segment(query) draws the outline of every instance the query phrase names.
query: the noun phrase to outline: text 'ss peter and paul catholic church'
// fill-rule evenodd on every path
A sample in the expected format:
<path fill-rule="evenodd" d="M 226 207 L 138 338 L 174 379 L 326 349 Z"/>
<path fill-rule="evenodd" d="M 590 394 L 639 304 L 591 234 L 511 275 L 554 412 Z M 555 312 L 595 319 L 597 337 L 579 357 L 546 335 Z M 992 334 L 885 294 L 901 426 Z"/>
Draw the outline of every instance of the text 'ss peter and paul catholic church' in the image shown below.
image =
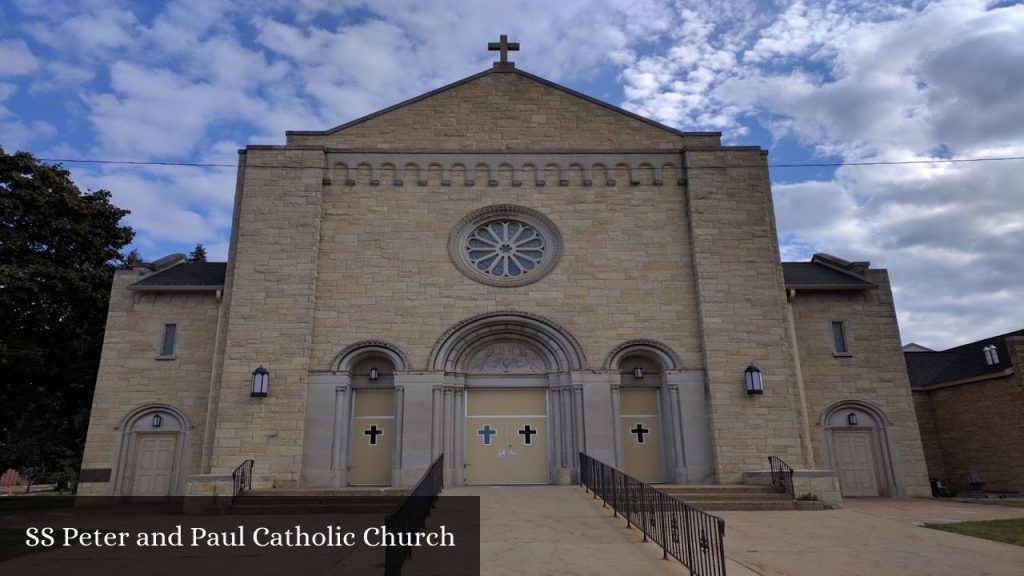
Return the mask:
<path fill-rule="evenodd" d="M 798 469 L 797 482 L 822 497 L 928 495 L 928 483 L 887 273 L 825 254 L 801 263 L 780 262 L 765 150 L 721 145 L 719 133 L 677 131 L 519 70 L 506 58 L 504 38 L 501 61 L 492 68 L 406 102 L 322 132 L 289 132 L 283 146 L 250 146 L 240 153 L 228 263 L 187 263 L 175 256 L 116 274 L 81 477 L 80 494 L 208 494 L 230 488 L 230 472 L 252 458 L 257 488 L 409 487 L 443 453 L 446 484 L 566 484 L 576 479 L 580 451 L 649 482 L 684 484 L 735 483 L 776 456 Z M 265 389 L 253 389 L 265 370 Z"/>

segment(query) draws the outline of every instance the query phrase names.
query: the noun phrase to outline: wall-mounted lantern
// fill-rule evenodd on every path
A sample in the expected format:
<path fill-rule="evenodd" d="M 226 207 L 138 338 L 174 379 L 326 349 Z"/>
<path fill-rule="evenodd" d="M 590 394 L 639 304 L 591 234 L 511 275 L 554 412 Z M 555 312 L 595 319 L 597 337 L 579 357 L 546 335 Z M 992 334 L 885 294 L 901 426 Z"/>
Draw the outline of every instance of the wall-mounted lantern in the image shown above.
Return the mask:
<path fill-rule="evenodd" d="M 849 426 L 854 426 L 858 425 L 858 415 L 852 411 L 847 414 L 847 421 Z"/>
<path fill-rule="evenodd" d="M 265 397 L 268 395 L 269 375 L 269 371 L 261 365 L 252 372 L 251 397 Z"/>
<path fill-rule="evenodd" d="M 763 394 L 763 381 L 761 371 L 752 363 L 745 369 L 745 379 L 746 391 L 748 395 Z"/>
<path fill-rule="evenodd" d="M 639 380 L 644 378 L 644 372 L 642 368 L 643 367 L 637 366 L 633 369 L 633 374 L 635 379 Z"/>
<path fill-rule="evenodd" d="M 162 424 L 162 418 L 160 414 L 154 414 L 151 423 L 153 428 L 159 428 Z"/>
<path fill-rule="evenodd" d="M 377 381 L 379 378 L 380 374 L 379 369 L 375 367 L 371 367 L 369 374 L 369 377 L 370 381 Z"/>

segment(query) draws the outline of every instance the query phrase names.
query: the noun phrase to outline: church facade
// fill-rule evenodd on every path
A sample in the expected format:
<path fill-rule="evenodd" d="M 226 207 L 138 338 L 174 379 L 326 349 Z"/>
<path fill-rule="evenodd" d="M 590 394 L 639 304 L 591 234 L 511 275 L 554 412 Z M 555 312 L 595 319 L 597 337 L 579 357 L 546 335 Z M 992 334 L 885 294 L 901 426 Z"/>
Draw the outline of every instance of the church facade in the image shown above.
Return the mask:
<path fill-rule="evenodd" d="M 187 263 L 175 256 L 116 275 L 79 488 L 79 494 L 204 494 L 223 490 L 236 466 L 252 458 L 258 485 L 279 488 L 335 488 L 349 486 L 411 486 L 442 453 L 448 484 L 541 484 L 573 482 L 581 450 L 651 483 L 737 483 L 776 456 L 845 495 L 927 495 L 928 481 L 886 272 L 824 254 L 802 263 L 780 262 L 765 150 L 721 145 L 719 133 L 680 132 L 536 77 L 503 60 L 491 70 L 324 132 L 289 132 L 283 146 L 250 146 L 240 152 L 230 252 L 226 263 Z M 749 390 L 747 377 L 759 377 L 762 390 Z"/>

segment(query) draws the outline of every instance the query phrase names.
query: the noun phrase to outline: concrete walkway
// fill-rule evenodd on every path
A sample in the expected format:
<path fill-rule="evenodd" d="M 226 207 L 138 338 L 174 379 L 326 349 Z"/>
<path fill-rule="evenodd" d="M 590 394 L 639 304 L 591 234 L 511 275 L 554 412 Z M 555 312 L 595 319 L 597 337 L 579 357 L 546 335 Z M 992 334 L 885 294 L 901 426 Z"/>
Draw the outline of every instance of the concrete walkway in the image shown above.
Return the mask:
<path fill-rule="evenodd" d="M 939 523 L 1024 517 L 1024 509 L 934 500 L 847 499 L 842 510 L 813 512 L 723 512 L 719 514 L 726 520 L 725 552 L 730 560 L 729 576 L 765 575 L 934 576 L 1018 576 L 1024 573 L 1024 548 L 924 527 L 923 523 Z M 733 564 L 744 567 L 733 570 Z"/>
<path fill-rule="evenodd" d="M 726 519 L 727 574 L 731 576 L 773 575 L 848 576 L 1019 576 L 1024 573 L 1024 548 L 926 528 L 920 524 L 1024 517 L 1024 509 L 933 500 L 872 500 L 849 500 L 843 510 L 812 512 L 783 511 L 715 513 Z M 681 575 L 689 573 L 676 559 L 662 560 L 661 549 L 653 544 L 642 544 L 640 531 L 629 528 L 589 494 L 576 487 L 540 486 L 532 487 L 468 487 L 446 488 L 443 495 L 475 495 L 481 497 L 481 575 Z M 423 564 L 412 562 L 413 574 L 422 574 Z"/>
<path fill-rule="evenodd" d="M 624 520 L 613 520 L 611 510 L 602 508 L 599 500 L 594 500 L 580 488 L 569 486 L 531 486 L 527 487 L 465 487 L 445 488 L 444 495 L 481 496 L 481 572 L 482 576 L 501 575 L 530 575 L 589 576 L 606 574 L 628 576 L 681 576 L 689 572 L 676 560 L 662 560 L 661 549 L 655 545 L 641 543 L 638 531 L 627 530 Z"/>

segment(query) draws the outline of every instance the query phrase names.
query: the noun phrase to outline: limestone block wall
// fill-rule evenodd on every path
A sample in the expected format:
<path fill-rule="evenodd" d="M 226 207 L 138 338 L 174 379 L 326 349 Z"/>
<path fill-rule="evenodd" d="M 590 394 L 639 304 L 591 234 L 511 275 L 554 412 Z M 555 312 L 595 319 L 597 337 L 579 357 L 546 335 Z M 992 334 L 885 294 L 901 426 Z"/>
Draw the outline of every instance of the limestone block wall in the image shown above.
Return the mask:
<path fill-rule="evenodd" d="M 971 472 L 976 474 L 984 490 L 1024 491 L 1024 425 L 1020 416 L 1024 413 L 1024 378 L 1017 372 L 1011 376 L 937 388 L 914 394 L 931 406 L 934 417 L 935 435 L 941 458 L 936 461 L 931 460 L 933 452 L 929 452 L 929 470 L 934 478 L 942 479 L 955 490 L 968 490 Z"/>
<path fill-rule="evenodd" d="M 289 132 L 288 145 L 309 144 L 337 148 L 476 150 L 557 149 L 680 149 L 686 146 L 715 146 L 720 142 L 718 133 L 678 134 L 561 90 L 527 74 L 494 72 L 482 74 L 416 101 L 332 133 Z"/>
<path fill-rule="evenodd" d="M 122 442 L 124 420 L 131 412 L 145 405 L 166 403 L 182 412 L 187 420 L 186 441 L 180 479 L 199 470 L 213 355 L 213 344 L 220 305 L 214 292 L 180 292 L 160 293 L 131 291 L 126 287 L 140 278 L 138 271 L 116 271 L 113 281 L 102 355 L 98 373 L 82 465 L 83 470 L 110 470 L 109 481 L 79 484 L 79 494 L 110 494 L 114 487 L 121 462 L 118 456 Z M 176 352 L 173 360 L 158 360 L 165 322 L 177 324 Z"/>
<path fill-rule="evenodd" d="M 822 420 L 825 411 L 837 403 L 851 400 L 865 402 L 877 408 L 887 420 L 886 427 L 897 495 L 929 496 L 927 472 L 904 360 L 888 276 L 886 270 L 870 270 L 869 277 L 879 288 L 864 291 L 836 292 L 798 292 L 792 304 L 811 431 L 810 435 L 815 462 L 820 467 L 831 468 Z M 832 321 L 845 321 L 850 356 L 834 356 Z"/>
<path fill-rule="evenodd" d="M 570 173 L 568 186 L 553 180 L 537 187 L 531 179 L 512 187 L 509 170 L 499 170 L 497 185 L 466 186 L 460 177 L 443 186 L 438 172 L 431 172 L 427 186 L 417 186 L 414 179 L 397 186 L 385 179 L 375 187 L 364 169 L 354 185 L 345 185 L 342 177 L 325 189 L 312 361 L 315 370 L 328 370 L 340 349 L 360 340 L 380 340 L 398 346 L 408 356 L 412 370 L 426 370 L 431 351 L 446 330 L 462 320 L 486 312 L 512 310 L 540 315 L 567 329 L 583 347 L 588 369 L 603 370 L 609 352 L 627 340 L 642 338 L 658 340 L 677 352 L 686 368 L 700 368 L 702 360 L 688 236 L 685 231 L 685 190 L 673 182 L 653 186 L 648 171 L 640 183 L 632 186 L 624 176 L 610 187 L 604 179 L 584 187 L 577 172 Z M 513 204 L 542 211 L 560 230 L 564 246 L 559 266 L 538 282 L 516 288 L 487 286 L 465 276 L 454 266 L 447 251 L 449 234 L 462 217 L 476 209 L 496 204 Z"/>
<path fill-rule="evenodd" d="M 320 225 L 323 152 L 318 150 L 287 150 L 252 147 L 243 155 L 228 274 L 230 306 L 226 316 L 223 365 L 219 377 L 219 392 L 210 411 L 217 416 L 214 437 L 209 439 L 211 450 L 209 474 L 230 472 L 246 458 L 256 459 L 256 475 L 271 474 L 278 488 L 297 484 L 301 467 L 310 346 L 314 307 Z M 250 383 L 252 371 L 261 364 L 271 372 L 268 398 L 250 398 Z"/>
<path fill-rule="evenodd" d="M 794 398 L 795 375 L 785 313 L 785 299 L 772 202 L 764 153 L 754 147 L 684 151 L 689 203 L 686 218 L 696 284 L 704 360 L 707 376 L 717 465 L 721 482 L 737 482 L 744 471 L 764 469 L 769 455 L 777 455 L 795 467 L 803 467 L 797 407 Z M 747 396 L 744 385 L 744 370 L 752 361 L 763 371 L 765 391 L 761 396 Z"/>

